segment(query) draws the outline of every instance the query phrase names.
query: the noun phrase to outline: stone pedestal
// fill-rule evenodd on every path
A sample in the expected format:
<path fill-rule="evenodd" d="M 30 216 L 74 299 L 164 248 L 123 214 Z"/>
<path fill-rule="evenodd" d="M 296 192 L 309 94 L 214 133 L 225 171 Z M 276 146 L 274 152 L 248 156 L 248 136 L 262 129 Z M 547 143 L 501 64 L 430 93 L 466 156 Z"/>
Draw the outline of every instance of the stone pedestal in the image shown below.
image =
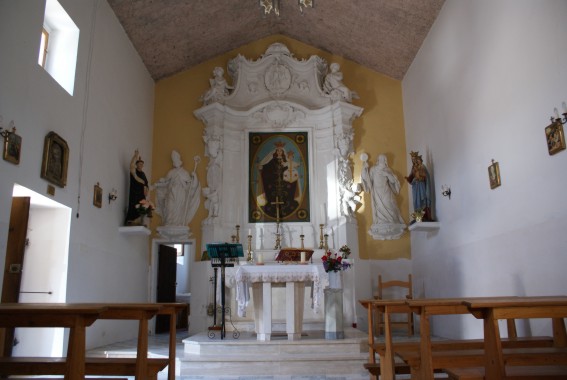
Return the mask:
<path fill-rule="evenodd" d="M 344 339 L 343 320 L 343 289 L 336 289 L 328 288 L 324 290 L 325 322 L 325 339 Z"/>

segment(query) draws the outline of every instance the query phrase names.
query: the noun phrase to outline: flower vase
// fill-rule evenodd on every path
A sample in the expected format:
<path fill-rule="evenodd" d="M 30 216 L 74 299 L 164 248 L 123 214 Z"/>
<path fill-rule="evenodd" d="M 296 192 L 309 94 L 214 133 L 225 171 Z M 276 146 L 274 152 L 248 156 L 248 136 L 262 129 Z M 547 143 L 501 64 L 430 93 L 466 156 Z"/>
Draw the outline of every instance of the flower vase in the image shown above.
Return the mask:
<path fill-rule="evenodd" d="M 330 271 L 328 272 L 329 282 L 329 288 L 332 289 L 342 289 L 342 272 L 340 271 Z"/>
<path fill-rule="evenodd" d="M 140 218 L 140 225 L 144 227 L 149 228 L 150 220 L 150 218 L 145 215 L 141 215 Z"/>

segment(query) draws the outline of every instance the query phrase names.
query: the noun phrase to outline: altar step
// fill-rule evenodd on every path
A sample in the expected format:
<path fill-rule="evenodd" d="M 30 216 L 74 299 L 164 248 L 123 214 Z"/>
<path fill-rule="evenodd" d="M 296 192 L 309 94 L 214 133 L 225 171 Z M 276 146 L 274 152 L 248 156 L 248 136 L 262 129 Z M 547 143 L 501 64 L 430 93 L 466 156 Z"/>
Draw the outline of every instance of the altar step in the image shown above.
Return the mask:
<path fill-rule="evenodd" d="M 227 336 L 221 341 L 218 330 L 215 338 L 210 339 L 205 332 L 183 339 L 184 353 L 179 357 L 179 376 L 189 376 L 197 374 L 205 376 L 282 375 L 356 375 L 363 376 L 369 374 L 362 365 L 368 361 L 367 334 L 356 329 L 349 328 L 345 330 L 345 339 L 333 340 L 324 340 L 324 331 L 305 331 L 301 340 L 293 341 L 288 341 L 286 334 L 273 334 L 271 341 L 257 341 L 254 333 L 243 331 L 238 339 L 234 339 L 231 331 L 227 331 Z"/>

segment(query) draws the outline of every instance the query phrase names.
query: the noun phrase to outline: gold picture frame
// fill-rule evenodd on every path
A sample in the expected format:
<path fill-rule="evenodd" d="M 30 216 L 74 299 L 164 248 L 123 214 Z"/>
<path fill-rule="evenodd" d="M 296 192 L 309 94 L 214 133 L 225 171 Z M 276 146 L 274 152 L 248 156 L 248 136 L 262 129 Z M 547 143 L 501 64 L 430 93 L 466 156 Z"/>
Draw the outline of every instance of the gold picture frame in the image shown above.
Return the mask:
<path fill-rule="evenodd" d="M 102 206 L 103 190 L 100 186 L 98 182 L 96 183 L 98 184 L 94 185 L 93 199 L 93 205 L 98 208 L 101 208 Z"/>
<path fill-rule="evenodd" d="M 19 164 L 20 160 L 21 149 L 22 141 L 22 137 L 18 135 L 13 131 L 8 133 L 8 135 L 4 139 L 3 159 L 14 164 Z"/>
<path fill-rule="evenodd" d="M 499 163 L 492 160 L 492 164 L 488 167 L 488 172 L 489 178 L 490 188 L 493 189 L 500 186 L 501 184 L 501 179 L 499 167 Z"/>
<path fill-rule="evenodd" d="M 41 171 L 41 177 L 60 187 L 66 187 L 69 153 L 69 148 L 67 142 L 57 134 L 54 132 L 49 132 L 45 138 L 42 164 Z"/>
<path fill-rule="evenodd" d="M 563 126 L 559 120 L 555 120 L 550 125 L 545 128 L 545 132 L 548 151 L 549 155 L 553 155 L 561 151 L 566 149 L 565 139 L 564 135 Z"/>

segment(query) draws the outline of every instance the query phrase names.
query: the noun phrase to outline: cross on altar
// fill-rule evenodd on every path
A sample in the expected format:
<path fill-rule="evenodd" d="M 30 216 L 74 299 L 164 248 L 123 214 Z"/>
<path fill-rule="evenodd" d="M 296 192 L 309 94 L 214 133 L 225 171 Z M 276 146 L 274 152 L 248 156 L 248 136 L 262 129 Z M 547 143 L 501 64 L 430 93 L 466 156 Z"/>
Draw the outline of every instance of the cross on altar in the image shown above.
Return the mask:
<path fill-rule="evenodd" d="M 271 204 L 276 206 L 276 221 L 279 222 L 280 218 L 279 211 L 280 205 L 284 204 L 284 202 L 279 201 L 279 197 L 276 196 L 276 198 L 275 202 L 271 202 Z"/>

